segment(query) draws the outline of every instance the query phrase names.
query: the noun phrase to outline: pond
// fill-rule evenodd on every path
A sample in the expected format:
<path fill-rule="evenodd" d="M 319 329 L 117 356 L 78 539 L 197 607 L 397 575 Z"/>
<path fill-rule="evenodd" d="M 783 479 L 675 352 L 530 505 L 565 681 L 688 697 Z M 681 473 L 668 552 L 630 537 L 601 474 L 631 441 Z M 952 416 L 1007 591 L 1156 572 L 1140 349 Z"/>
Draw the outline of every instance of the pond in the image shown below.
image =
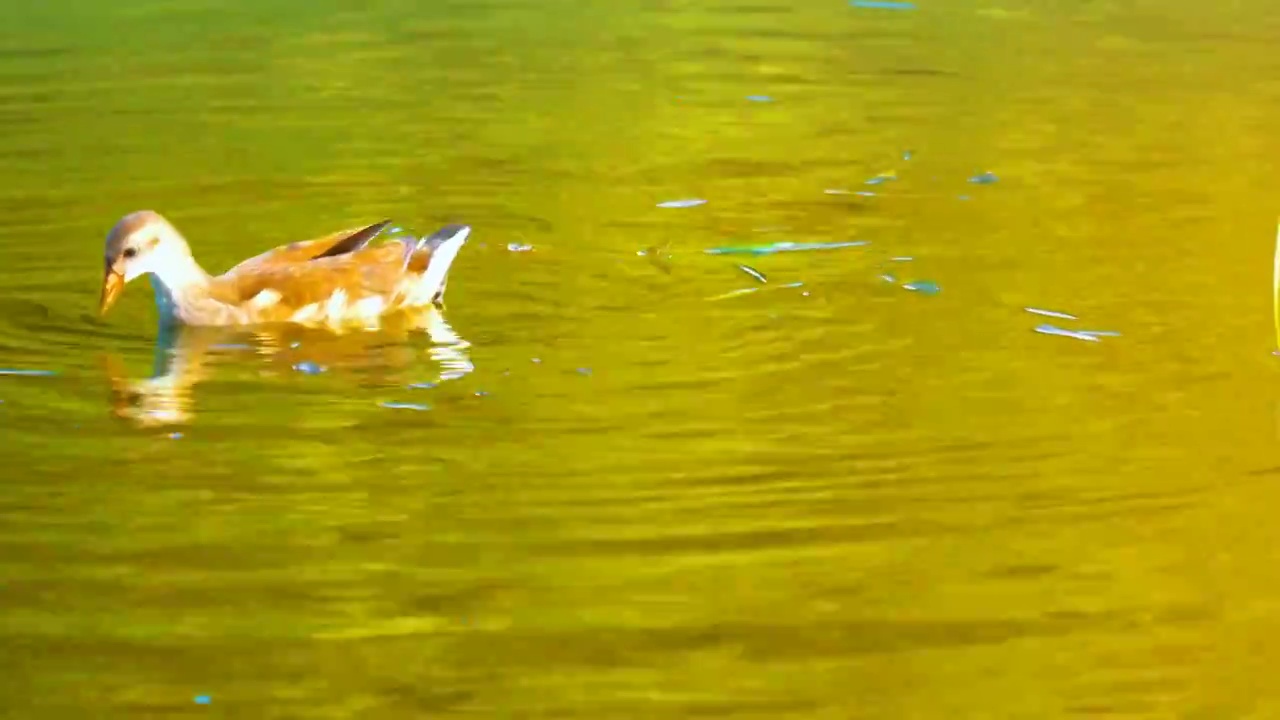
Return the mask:
<path fill-rule="evenodd" d="M 9 468 L 0 487 L 0 714 L 13 717 L 520 718 L 843 718 L 1268 717 L 1280 712 L 1271 629 L 1280 628 L 1280 407 L 1270 289 L 1280 176 L 1280 14 L 1263 0 L 917 3 L 650 0 L 439 2 L 67 2 L 0 5 L 0 458 Z M 217 272 L 272 246 L 388 218 L 424 234 L 450 222 L 473 228 L 452 270 L 446 306 L 423 328 L 372 333 L 236 330 L 158 332 L 151 288 L 135 282 L 105 318 L 97 313 L 105 234 L 123 214 L 146 207 L 173 220 L 206 268 Z"/>

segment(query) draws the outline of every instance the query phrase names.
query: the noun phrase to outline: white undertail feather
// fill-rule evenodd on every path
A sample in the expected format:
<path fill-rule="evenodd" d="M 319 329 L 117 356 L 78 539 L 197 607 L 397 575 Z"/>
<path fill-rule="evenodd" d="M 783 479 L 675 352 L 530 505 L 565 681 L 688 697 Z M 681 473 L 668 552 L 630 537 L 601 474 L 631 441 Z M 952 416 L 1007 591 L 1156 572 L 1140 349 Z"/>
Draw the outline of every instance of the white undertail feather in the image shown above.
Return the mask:
<path fill-rule="evenodd" d="M 304 324 L 311 323 L 319 317 L 321 308 L 319 303 L 311 303 L 294 311 L 290 319 L 292 322 Z"/>
<path fill-rule="evenodd" d="M 269 288 L 261 291 L 250 301 L 260 309 L 266 309 L 278 303 L 282 296 L 279 292 Z"/>
<path fill-rule="evenodd" d="M 464 226 L 455 234 L 443 242 L 432 251 L 427 269 L 421 280 L 416 283 L 407 300 L 407 304 L 420 305 L 432 302 L 437 294 L 443 291 L 448 272 L 454 260 L 470 233 L 470 228 Z"/>
<path fill-rule="evenodd" d="M 334 291 L 327 301 L 326 306 L 325 313 L 329 322 L 334 323 L 341 322 L 347 301 L 347 293 L 342 288 Z"/>

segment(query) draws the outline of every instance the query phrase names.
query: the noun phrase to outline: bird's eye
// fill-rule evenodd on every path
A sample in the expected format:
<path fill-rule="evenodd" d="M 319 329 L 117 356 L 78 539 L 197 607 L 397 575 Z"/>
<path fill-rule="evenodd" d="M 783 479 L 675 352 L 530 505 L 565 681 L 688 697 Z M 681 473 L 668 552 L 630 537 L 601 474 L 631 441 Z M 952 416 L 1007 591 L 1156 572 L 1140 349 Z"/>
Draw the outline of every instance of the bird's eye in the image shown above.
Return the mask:
<path fill-rule="evenodd" d="M 124 250 L 122 254 L 124 258 L 129 259 L 134 258 L 137 254 L 137 248 L 129 247 Z"/>

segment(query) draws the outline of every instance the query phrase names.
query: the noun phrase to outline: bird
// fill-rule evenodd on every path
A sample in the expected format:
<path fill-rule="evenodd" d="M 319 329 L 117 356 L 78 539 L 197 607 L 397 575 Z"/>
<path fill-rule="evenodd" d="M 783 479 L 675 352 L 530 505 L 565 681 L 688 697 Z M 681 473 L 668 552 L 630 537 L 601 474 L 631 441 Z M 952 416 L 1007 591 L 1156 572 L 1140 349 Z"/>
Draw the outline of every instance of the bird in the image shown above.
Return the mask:
<path fill-rule="evenodd" d="M 193 257 L 189 243 L 171 222 L 153 210 L 141 210 L 124 215 L 107 233 L 99 313 L 104 317 L 130 282 L 145 275 L 150 277 L 161 322 L 190 326 L 241 326 L 282 323 L 343 329 L 353 326 L 376 327 L 385 315 L 442 305 L 450 267 L 472 230 L 464 224 L 447 224 L 428 236 L 399 238 L 387 242 L 371 244 L 390 224 L 389 220 L 275 247 L 245 260 L 219 275 L 209 275 Z"/>

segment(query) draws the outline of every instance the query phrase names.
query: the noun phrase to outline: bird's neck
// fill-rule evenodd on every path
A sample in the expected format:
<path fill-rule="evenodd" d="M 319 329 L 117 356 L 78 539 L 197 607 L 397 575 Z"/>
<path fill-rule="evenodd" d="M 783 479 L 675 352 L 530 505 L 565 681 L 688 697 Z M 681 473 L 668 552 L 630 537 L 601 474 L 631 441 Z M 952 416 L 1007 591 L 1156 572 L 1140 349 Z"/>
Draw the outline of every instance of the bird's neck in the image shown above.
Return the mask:
<path fill-rule="evenodd" d="M 162 318 L 169 320 L 183 320 L 190 316 L 199 304 L 208 300 L 210 277 L 188 253 L 173 253 L 151 273 L 150 277 L 155 293 L 157 307 Z"/>

